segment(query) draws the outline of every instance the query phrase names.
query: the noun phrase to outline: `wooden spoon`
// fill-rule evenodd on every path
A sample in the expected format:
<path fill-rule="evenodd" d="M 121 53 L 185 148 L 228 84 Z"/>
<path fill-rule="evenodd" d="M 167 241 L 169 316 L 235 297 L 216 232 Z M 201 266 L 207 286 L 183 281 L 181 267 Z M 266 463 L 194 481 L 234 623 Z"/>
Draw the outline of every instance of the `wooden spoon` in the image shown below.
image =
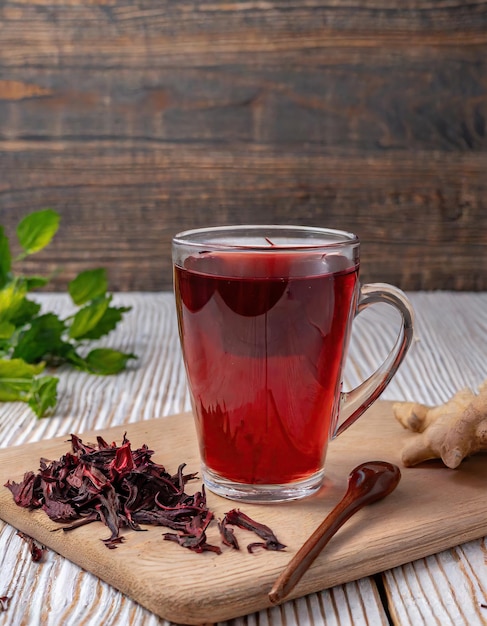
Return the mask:
<path fill-rule="evenodd" d="M 350 517 L 363 507 L 381 499 L 390 494 L 396 487 L 399 482 L 401 475 L 399 468 L 395 465 L 382 461 L 370 461 L 362 464 L 353 469 L 348 478 L 348 488 L 342 499 L 301 547 L 275 582 L 269 594 L 269 598 L 272 603 L 278 603 L 288 596 L 298 582 L 333 536 Z"/>

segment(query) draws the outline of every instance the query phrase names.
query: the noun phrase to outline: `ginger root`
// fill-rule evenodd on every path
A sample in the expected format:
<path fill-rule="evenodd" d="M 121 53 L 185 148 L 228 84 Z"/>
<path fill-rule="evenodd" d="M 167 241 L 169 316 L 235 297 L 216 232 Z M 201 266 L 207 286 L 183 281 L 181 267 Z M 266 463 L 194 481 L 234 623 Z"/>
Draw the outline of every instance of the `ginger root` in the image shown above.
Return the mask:
<path fill-rule="evenodd" d="M 441 458 L 446 466 L 453 469 L 458 467 L 464 458 L 483 450 L 487 451 L 487 379 L 480 386 L 477 394 L 467 388 L 458 392 L 445 404 L 433 407 L 411 402 L 398 402 L 393 404 L 393 412 L 397 420 L 406 428 L 419 434 L 407 443 L 402 452 L 402 461 L 405 466 L 410 467 L 427 460 Z"/>

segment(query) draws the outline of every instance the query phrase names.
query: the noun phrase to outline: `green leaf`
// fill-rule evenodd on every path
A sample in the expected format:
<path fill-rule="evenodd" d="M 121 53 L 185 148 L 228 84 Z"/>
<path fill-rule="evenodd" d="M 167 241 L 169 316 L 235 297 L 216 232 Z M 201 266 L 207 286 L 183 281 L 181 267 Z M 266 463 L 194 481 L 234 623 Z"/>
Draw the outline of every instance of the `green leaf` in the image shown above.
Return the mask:
<path fill-rule="evenodd" d="M 99 348 L 91 351 L 87 356 L 85 360 L 86 370 L 92 373 L 102 375 L 108 375 L 117 374 L 125 368 L 128 360 L 131 359 L 138 358 L 133 354 L 123 353 L 119 351 L 108 348 Z"/>
<path fill-rule="evenodd" d="M 9 321 L 15 317 L 22 307 L 27 291 L 24 281 L 20 280 L 14 280 L 3 287 L 0 291 L 0 321 Z"/>
<path fill-rule="evenodd" d="M 108 285 L 106 271 L 104 268 L 83 271 L 74 279 L 68 284 L 68 290 L 73 301 L 78 306 L 105 295 Z"/>
<path fill-rule="evenodd" d="M 32 378 L 43 372 L 45 366 L 43 363 L 37 364 L 29 364 L 20 359 L 0 359 L 0 379 L 7 377 L 21 378 L 28 377 Z"/>
<path fill-rule="evenodd" d="M 24 256 L 38 252 L 48 245 L 58 230 L 60 217 L 58 213 L 51 209 L 45 209 L 30 214 L 21 220 L 17 228 L 17 234 L 19 242 L 24 251 Z"/>
<path fill-rule="evenodd" d="M 11 266 L 11 254 L 10 250 L 9 241 L 7 237 L 4 232 L 4 228 L 0 226 L 0 288 L 3 288 L 8 281 L 10 276 Z"/>
<path fill-rule="evenodd" d="M 97 299 L 92 302 L 78 311 L 73 317 L 69 331 L 69 336 L 73 339 L 80 340 L 84 339 L 87 334 L 94 329 L 103 317 L 108 307 L 111 300 L 111 296 Z"/>
<path fill-rule="evenodd" d="M 29 397 L 27 401 L 30 407 L 38 417 L 44 417 L 56 406 L 57 400 L 57 387 L 59 380 L 58 378 L 50 376 L 42 376 L 33 381 Z"/>
<path fill-rule="evenodd" d="M 49 408 L 54 407 L 57 401 L 57 387 L 58 379 L 50 376 L 38 376 L 44 371 L 44 364 L 33 365 L 25 363 L 22 359 L 0 359 L 0 401 L 26 401 L 39 418 L 45 415 Z"/>
<path fill-rule="evenodd" d="M 31 365 L 26 363 L 20 359 L 0 359 L 0 401 L 27 401 L 28 396 L 31 391 L 34 378 L 42 372 L 44 368 L 44 364 Z"/>
<path fill-rule="evenodd" d="M 105 268 L 100 268 L 80 273 L 69 285 L 68 290 L 74 304 L 79 308 L 75 314 L 63 320 L 53 313 L 41 314 L 41 305 L 27 298 L 28 293 L 49 283 L 50 278 L 36 275 L 26 276 L 15 274 L 12 269 L 13 263 L 41 250 L 49 244 L 59 228 L 60 215 L 50 208 L 31 213 L 21 220 L 17 227 L 17 236 L 22 252 L 13 260 L 8 238 L 0 225 L 0 401 L 25 401 L 39 417 L 49 413 L 57 401 L 57 377 L 42 375 L 46 364 L 53 365 L 67 363 L 91 373 L 103 375 L 118 373 L 125 368 L 128 360 L 138 357 L 108 348 L 93 349 L 85 359 L 77 351 L 84 341 L 98 339 L 112 331 L 131 307 L 110 307 L 112 296 L 107 294 L 108 284 Z"/>
<path fill-rule="evenodd" d="M 29 328 L 19 334 L 18 340 L 13 352 L 13 358 L 19 358 L 29 363 L 34 363 L 43 360 L 53 360 L 53 357 L 63 356 L 69 346 L 62 340 L 62 335 L 65 330 L 65 323 L 52 313 L 47 313 L 32 320 Z"/>
<path fill-rule="evenodd" d="M 0 322 L 0 338 L 1 340 L 10 339 L 13 335 L 15 333 L 16 327 L 15 325 L 7 321 L 4 321 Z"/>
<path fill-rule="evenodd" d="M 18 328 L 23 326 L 32 320 L 38 314 L 41 309 L 41 305 L 39 303 L 32 301 L 25 297 L 16 308 L 15 311 L 11 317 L 10 322 Z"/>
<path fill-rule="evenodd" d="M 83 335 L 83 339 L 94 340 L 106 335 L 116 328 L 117 324 L 121 321 L 124 313 L 130 311 L 132 307 L 108 307 L 103 315 L 96 325 L 88 332 Z"/>
<path fill-rule="evenodd" d="M 77 353 L 77 352 L 72 345 L 71 349 L 66 352 L 65 357 L 67 362 L 76 367 L 82 370 L 86 370 L 86 362 L 84 358 Z"/>
<path fill-rule="evenodd" d="M 24 279 L 28 291 L 30 291 L 37 288 L 42 287 L 49 283 L 50 279 L 45 277 L 39 276 L 25 276 Z"/>

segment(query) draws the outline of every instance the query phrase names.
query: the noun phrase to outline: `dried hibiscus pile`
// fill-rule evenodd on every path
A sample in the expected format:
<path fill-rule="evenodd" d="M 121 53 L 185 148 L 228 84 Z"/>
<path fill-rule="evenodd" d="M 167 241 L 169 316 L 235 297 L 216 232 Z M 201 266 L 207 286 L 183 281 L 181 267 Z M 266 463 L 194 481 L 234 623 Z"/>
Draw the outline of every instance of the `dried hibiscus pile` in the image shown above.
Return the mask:
<path fill-rule="evenodd" d="M 54 521 L 69 524 L 62 529 L 68 531 L 94 521 L 102 521 L 111 531 L 110 537 L 102 540 L 108 548 L 114 548 L 125 539 L 119 532 L 123 528 L 142 530 L 140 524 L 158 525 L 173 529 L 177 533 L 164 533 L 164 537 L 196 552 L 210 551 L 221 553 L 221 547 L 207 544 L 206 531 L 214 516 L 207 506 L 204 488 L 193 495 L 185 493 L 185 484 L 197 474 L 183 474 L 185 464 L 180 465 L 175 475 L 170 475 L 162 465 L 154 463 L 151 458 L 154 452 L 145 445 L 133 451 L 125 435 L 121 445 L 110 443 L 97 436 L 97 444 L 85 444 L 75 435 L 70 436 L 72 450 L 56 461 L 41 459 L 39 473 L 27 472 L 20 483 L 8 481 L 5 486 L 12 492 L 16 505 L 34 510 L 40 508 Z M 233 509 L 218 524 L 223 544 L 239 549 L 235 535 L 229 524 L 255 532 L 264 541 L 248 545 L 249 553 L 259 546 L 269 550 L 282 550 L 285 546 L 279 542 L 270 528 L 253 520 L 239 510 Z"/>

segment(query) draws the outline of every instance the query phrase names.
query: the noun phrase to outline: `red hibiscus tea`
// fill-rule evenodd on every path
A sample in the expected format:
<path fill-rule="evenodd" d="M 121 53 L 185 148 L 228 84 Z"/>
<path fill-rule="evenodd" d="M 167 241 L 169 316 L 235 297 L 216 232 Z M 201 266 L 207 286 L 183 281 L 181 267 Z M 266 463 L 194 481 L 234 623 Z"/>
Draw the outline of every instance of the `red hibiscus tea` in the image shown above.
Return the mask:
<path fill-rule="evenodd" d="M 180 337 L 191 396 L 202 463 L 203 478 L 210 489 L 223 496 L 251 501 L 277 501 L 303 496 L 316 490 L 321 484 L 328 440 L 335 429 L 340 401 L 342 373 L 352 319 L 356 311 L 358 292 L 358 243 L 354 236 L 335 231 L 320 231 L 311 241 L 293 233 L 282 233 L 280 227 L 268 227 L 268 236 L 251 236 L 229 239 L 229 229 L 215 229 L 217 237 L 192 245 L 183 239 L 173 242 L 175 291 Z M 209 230 L 190 233 L 213 233 Z"/>

